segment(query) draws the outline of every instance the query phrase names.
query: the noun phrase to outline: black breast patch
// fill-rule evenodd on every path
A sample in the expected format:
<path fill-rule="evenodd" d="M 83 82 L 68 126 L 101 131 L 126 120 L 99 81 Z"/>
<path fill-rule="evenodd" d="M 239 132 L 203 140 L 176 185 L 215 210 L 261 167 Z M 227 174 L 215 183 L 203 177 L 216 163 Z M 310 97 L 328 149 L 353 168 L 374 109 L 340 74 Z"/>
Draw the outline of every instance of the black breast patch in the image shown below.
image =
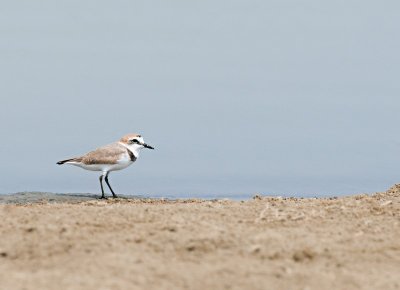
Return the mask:
<path fill-rule="evenodd" d="M 130 159 L 132 162 L 136 161 L 137 158 L 136 157 L 133 153 L 133 152 L 128 149 L 127 150 L 127 151 L 129 155 Z"/>

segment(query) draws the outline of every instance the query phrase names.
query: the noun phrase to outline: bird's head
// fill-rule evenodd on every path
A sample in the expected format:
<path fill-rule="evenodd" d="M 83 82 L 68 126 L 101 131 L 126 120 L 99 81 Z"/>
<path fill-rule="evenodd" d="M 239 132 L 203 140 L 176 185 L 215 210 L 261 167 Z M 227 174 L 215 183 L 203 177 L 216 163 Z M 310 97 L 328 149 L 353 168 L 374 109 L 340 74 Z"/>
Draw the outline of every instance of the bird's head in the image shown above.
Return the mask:
<path fill-rule="evenodd" d="M 136 151 L 140 149 L 146 148 L 150 149 L 154 149 L 155 148 L 145 143 L 143 138 L 141 135 L 137 134 L 128 134 L 126 135 L 120 139 L 120 142 L 126 145 L 127 147 L 132 148 L 132 151 Z"/>

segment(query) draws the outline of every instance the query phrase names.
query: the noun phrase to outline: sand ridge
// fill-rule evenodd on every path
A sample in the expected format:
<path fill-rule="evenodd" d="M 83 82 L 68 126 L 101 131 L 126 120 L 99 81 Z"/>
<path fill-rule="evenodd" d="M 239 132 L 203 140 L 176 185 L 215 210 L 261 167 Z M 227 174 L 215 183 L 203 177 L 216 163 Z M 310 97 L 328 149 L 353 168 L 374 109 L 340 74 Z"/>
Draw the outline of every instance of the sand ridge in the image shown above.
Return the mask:
<path fill-rule="evenodd" d="M 208 200 L 123 199 L 119 199 L 52 202 L 44 199 L 31 203 L 16 203 L 0 204 L 0 289 L 303 289 L 400 289 L 400 185 L 396 185 L 386 192 L 372 195 L 359 195 L 337 198 L 282 198 L 257 196 L 248 201 Z"/>

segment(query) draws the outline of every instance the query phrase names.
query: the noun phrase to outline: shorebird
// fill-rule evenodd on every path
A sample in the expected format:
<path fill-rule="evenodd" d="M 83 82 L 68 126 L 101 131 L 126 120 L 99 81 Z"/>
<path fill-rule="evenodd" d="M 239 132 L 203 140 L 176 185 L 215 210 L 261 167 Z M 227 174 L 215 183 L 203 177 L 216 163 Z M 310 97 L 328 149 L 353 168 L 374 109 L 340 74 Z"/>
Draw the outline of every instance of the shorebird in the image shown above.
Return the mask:
<path fill-rule="evenodd" d="M 57 162 L 58 165 L 69 164 L 77 166 L 87 170 L 96 171 L 101 171 L 102 173 L 99 178 L 101 187 L 102 194 L 101 198 L 105 198 L 103 186 L 103 177 L 106 183 L 115 199 L 117 196 L 111 187 L 108 178 L 109 172 L 119 170 L 126 168 L 138 159 L 140 150 L 144 148 L 153 149 L 153 147 L 145 143 L 141 135 L 137 134 L 127 134 L 118 141 L 108 145 L 101 147 L 82 156 L 71 158 Z"/>

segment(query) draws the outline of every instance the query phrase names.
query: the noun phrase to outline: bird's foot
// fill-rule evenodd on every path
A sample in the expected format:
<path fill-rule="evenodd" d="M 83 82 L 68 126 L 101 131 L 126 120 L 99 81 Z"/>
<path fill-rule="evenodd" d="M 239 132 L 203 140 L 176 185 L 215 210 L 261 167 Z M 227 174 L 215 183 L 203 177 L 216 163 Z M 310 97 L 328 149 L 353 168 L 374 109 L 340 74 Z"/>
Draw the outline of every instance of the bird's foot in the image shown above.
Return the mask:
<path fill-rule="evenodd" d="M 113 194 L 113 198 L 117 198 L 119 197 L 115 194 Z"/>

